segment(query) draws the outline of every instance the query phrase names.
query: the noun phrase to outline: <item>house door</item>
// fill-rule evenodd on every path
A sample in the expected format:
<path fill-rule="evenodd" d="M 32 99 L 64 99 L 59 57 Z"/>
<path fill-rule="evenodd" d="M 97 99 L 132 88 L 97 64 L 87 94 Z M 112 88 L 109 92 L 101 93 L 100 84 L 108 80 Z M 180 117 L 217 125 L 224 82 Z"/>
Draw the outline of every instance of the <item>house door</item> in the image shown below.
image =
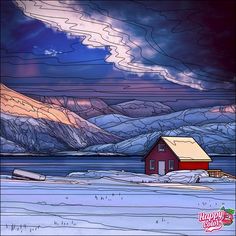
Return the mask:
<path fill-rule="evenodd" d="M 165 161 L 158 161 L 158 174 L 161 175 L 165 175 Z"/>

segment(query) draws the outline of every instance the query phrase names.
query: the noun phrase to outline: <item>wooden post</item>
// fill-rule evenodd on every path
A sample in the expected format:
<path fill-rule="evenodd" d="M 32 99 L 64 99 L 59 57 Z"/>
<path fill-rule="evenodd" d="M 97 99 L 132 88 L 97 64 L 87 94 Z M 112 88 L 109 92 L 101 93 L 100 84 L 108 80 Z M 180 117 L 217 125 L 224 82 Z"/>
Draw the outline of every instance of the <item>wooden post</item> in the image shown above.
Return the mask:
<path fill-rule="evenodd" d="M 216 177 L 217 178 L 222 177 L 221 174 L 222 170 L 218 169 L 219 170 L 207 170 L 208 173 L 210 177 Z"/>
<path fill-rule="evenodd" d="M 236 177 L 230 174 L 226 173 L 219 169 L 217 170 L 207 170 L 208 173 L 210 177 L 221 178 L 223 176 L 229 177 L 230 178 L 234 178 L 235 180 Z"/>

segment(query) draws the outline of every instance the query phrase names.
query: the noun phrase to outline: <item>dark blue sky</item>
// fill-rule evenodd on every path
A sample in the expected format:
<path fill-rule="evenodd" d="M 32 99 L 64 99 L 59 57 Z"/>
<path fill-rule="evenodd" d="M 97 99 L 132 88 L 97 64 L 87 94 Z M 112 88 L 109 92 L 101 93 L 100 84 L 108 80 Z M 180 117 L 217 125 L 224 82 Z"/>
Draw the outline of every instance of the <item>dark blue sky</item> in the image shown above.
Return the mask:
<path fill-rule="evenodd" d="M 192 100 L 207 104 L 216 103 L 232 103 L 234 99 L 235 67 L 235 1 L 110 1 L 73 1 L 60 3 L 56 1 L 31 5 L 19 0 L 14 4 L 10 1 L 1 1 L 1 78 L 2 82 L 12 88 L 25 93 L 47 95 L 58 95 L 88 97 L 99 97 L 112 101 L 116 100 L 137 99 L 161 101 L 174 101 L 178 99 L 186 100 L 186 104 L 191 104 Z"/>

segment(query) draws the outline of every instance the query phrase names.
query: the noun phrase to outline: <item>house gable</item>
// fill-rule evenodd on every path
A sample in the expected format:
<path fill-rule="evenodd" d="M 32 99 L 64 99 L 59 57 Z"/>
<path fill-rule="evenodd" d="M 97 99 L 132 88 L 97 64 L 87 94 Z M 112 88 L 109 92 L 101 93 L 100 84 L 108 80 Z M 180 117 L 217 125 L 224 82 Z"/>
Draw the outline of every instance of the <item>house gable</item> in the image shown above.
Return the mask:
<path fill-rule="evenodd" d="M 148 174 L 155 174 L 159 173 L 158 170 L 159 166 L 159 162 L 164 162 L 165 168 L 165 173 L 169 172 L 169 171 L 178 169 L 179 161 L 179 160 L 173 152 L 169 147 L 170 146 L 166 145 L 164 141 L 165 140 L 159 139 L 158 140 L 153 146 L 150 150 L 148 154 L 145 159 L 145 173 Z M 158 149 L 158 145 L 161 144 L 165 144 L 165 149 L 164 151 L 159 151 Z M 172 169 L 169 167 L 172 166 Z"/>
<path fill-rule="evenodd" d="M 148 157 L 155 147 L 156 149 L 158 145 L 162 141 L 163 141 L 177 158 L 182 162 L 209 162 L 212 160 L 211 159 L 207 154 L 200 146 L 196 141 L 196 140 L 191 137 L 172 137 L 162 136 L 157 139 L 157 140 L 152 146 L 142 160 L 143 161 Z"/>

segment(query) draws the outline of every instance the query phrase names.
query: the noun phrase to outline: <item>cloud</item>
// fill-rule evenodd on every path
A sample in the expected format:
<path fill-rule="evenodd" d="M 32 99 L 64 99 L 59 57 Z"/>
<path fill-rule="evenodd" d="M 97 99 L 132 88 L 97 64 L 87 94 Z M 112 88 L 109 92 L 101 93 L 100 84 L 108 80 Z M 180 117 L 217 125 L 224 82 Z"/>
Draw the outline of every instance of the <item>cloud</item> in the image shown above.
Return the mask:
<path fill-rule="evenodd" d="M 57 56 L 57 54 L 63 53 L 58 51 L 57 51 L 53 49 L 47 49 L 44 51 L 44 55 Z"/>
<path fill-rule="evenodd" d="M 202 90 L 209 88 L 213 88 L 219 85 L 204 80 L 191 70 L 188 70 L 186 66 L 167 56 L 163 52 L 152 45 L 152 40 L 149 40 L 151 31 L 145 27 L 143 28 L 139 25 L 125 20 L 121 20 L 113 17 L 108 13 L 99 9 L 95 9 L 91 2 L 81 2 L 63 1 L 30 1 L 16 0 L 17 6 L 22 9 L 25 15 L 41 21 L 52 28 L 64 32 L 69 35 L 81 38 L 83 44 L 90 48 L 108 48 L 110 53 L 105 60 L 109 63 L 113 63 L 117 69 L 136 74 L 140 76 L 147 74 L 163 78 L 176 84 L 188 86 L 195 89 Z M 161 65 L 154 60 L 157 56 L 162 61 L 168 61 L 169 65 Z M 144 22 L 146 23 L 152 20 L 147 17 Z M 44 52 L 52 55 L 55 53 L 50 51 Z"/>

